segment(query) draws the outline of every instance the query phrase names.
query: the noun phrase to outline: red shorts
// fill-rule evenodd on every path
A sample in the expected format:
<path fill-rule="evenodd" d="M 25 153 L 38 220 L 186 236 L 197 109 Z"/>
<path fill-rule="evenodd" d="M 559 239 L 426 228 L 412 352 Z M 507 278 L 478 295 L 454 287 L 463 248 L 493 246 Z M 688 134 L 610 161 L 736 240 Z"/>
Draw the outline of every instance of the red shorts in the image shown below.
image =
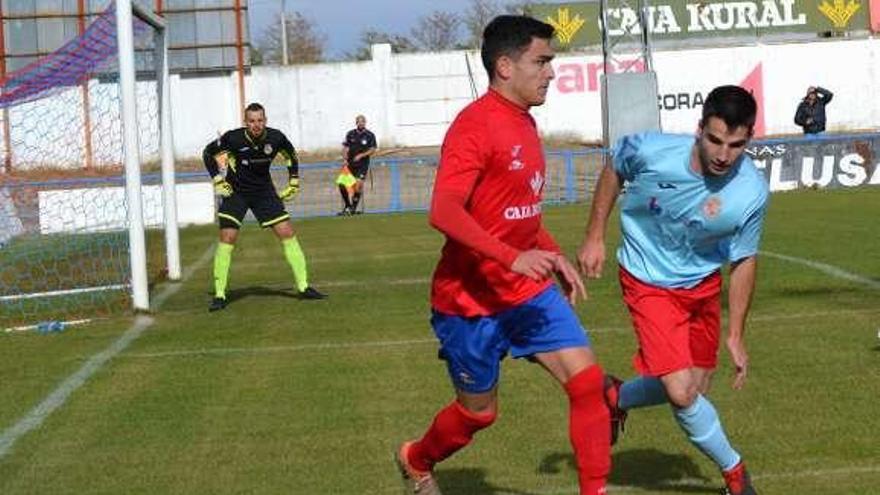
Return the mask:
<path fill-rule="evenodd" d="M 676 371 L 693 367 L 712 369 L 716 368 L 720 330 L 720 296 L 722 281 L 719 271 L 707 277 L 696 286 L 688 289 L 674 289 L 659 287 L 642 282 L 621 267 L 619 273 L 624 301 L 630 312 L 638 341 L 639 348 L 633 359 L 633 365 L 639 374 L 651 376 L 662 376 Z"/>

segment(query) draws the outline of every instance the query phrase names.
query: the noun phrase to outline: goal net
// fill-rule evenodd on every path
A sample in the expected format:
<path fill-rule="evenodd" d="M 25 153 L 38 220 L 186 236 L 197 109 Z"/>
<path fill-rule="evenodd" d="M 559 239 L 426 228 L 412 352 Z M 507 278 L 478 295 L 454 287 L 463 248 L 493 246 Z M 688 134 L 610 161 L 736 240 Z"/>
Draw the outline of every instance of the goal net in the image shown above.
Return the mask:
<path fill-rule="evenodd" d="M 162 23 L 129 1 L 119 1 L 119 9 L 129 9 L 134 15 L 117 16 L 115 1 L 95 16 L 80 34 L 52 53 L 10 74 L 0 81 L 0 243 L 0 330 L 51 320 L 68 321 L 92 318 L 139 306 L 137 286 L 146 286 L 145 276 L 138 277 L 142 258 L 133 264 L 131 255 L 144 252 L 143 225 L 132 225 L 132 218 L 141 216 L 142 202 L 169 202 L 163 193 L 140 188 L 140 170 L 160 166 L 163 144 L 160 92 L 167 87 Z M 126 109 L 125 68 L 132 64 L 125 60 L 120 64 L 120 47 L 134 59 L 134 109 Z M 128 42 L 120 42 L 118 19 L 130 19 L 133 45 L 127 52 Z M 155 265 L 163 268 L 161 243 L 151 237 L 151 253 L 159 255 Z M 139 197 L 132 201 L 133 190 Z"/>

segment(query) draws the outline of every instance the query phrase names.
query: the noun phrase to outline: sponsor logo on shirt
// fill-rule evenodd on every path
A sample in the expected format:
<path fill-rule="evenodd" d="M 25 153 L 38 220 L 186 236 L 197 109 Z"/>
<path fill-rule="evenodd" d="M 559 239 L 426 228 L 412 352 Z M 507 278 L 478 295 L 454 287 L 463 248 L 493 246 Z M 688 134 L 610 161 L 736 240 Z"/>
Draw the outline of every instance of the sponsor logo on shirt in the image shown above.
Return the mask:
<path fill-rule="evenodd" d="M 513 206 L 505 208 L 504 213 L 504 218 L 507 220 L 519 220 L 531 218 L 541 214 L 541 203 L 535 203 L 535 204 L 523 206 Z"/>
<path fill-rule="evenodd" d="M 540 173 L 540 172 L 536 171 L 534 175 L 530 180 L 530 185 L 535 195 L 539 196 L 542 188 L 544 184 L 544 179 Z"/>
<path fill-rule="evenodd" d="M 658 187 L 661 189 L 677 189 L 677 185 L 676 187 L 675 184 L 667 182 L 658 182 Z"/>
<path fill-rule="evenodd" d="M 512 160 L 509 166 L 509 170 L 513 171 L 516 170 L 520 170 L 524 168 L 524 163 L 518 158 L 522 148 L 522 145 L 514 145 L 511 150 L 511 156 Z"/>
<path fill-rule="evenodd" d="M 716 196 L 710 196 L 704 203 L 702 207 L 702 212 L 704 217 L 711 219 L 717 217 L 721 210 L 722 204 L 720 198 Z"/>
<path fill-rule="evenodd" d="M 244 147 L 239 149 L 239 152 L 245 152 L 249 150 L 251 148 L 249 147 Z M 219 143 L 219 138 L 218 140 L 218 145 Z"/>

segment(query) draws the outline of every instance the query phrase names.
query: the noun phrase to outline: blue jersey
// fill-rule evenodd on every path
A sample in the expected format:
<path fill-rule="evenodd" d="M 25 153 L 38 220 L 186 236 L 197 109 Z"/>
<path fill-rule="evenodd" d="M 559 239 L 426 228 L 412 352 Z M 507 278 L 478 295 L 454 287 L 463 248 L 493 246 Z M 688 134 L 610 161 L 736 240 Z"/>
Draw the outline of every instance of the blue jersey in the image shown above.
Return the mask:
<path fill-rule="evenodd" d="M 678 288 L 693 287 L 727 262 L 743 259 L 757 253 L 769 193 L 766 182 L 749 157 L 743 154 L 726 175 L 718 177 L 702 175 L 691 170 L 691 159 L 696 140 L 694 136 L 649 133 L 626 136 L 620 139 L 613 149 L 614 169 L 626 182 L 621 208 L 621 224 L 623 240 L 617 254 L 620 265 L 643 282 L 663 287 Z"/>

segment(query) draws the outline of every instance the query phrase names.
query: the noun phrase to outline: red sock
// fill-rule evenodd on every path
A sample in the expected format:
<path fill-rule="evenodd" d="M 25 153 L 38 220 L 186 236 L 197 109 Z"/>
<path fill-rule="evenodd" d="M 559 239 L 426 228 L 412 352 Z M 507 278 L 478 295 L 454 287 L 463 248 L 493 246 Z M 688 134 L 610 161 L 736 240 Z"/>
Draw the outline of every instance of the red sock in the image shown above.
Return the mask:
<path fill-rule="evenodd" d="M 604 375 L 602 369 L 596 364 L 583 370 L 571 378 L 564 386 L 569 398 L 570 405 L 569 436 L 575 455 L 578 470 L 581 495 L 604 495 L 606 482 L 611 467 L 610 450 L 610 415 L 604 400 Z"/>
<path fill-rule="evenodd" d="M 436 415 L 432 424 L 421 440 L 412 444 L 409 450 L 408 459 L 411 466 L 420 471 L 430 471 L 435 464 L 445 459 L 468 444 L 476 432 L 491 425 L 496 417 L 496 412 L 478 414 L 465 409 L 458 401 L 453 401 Z"/>

